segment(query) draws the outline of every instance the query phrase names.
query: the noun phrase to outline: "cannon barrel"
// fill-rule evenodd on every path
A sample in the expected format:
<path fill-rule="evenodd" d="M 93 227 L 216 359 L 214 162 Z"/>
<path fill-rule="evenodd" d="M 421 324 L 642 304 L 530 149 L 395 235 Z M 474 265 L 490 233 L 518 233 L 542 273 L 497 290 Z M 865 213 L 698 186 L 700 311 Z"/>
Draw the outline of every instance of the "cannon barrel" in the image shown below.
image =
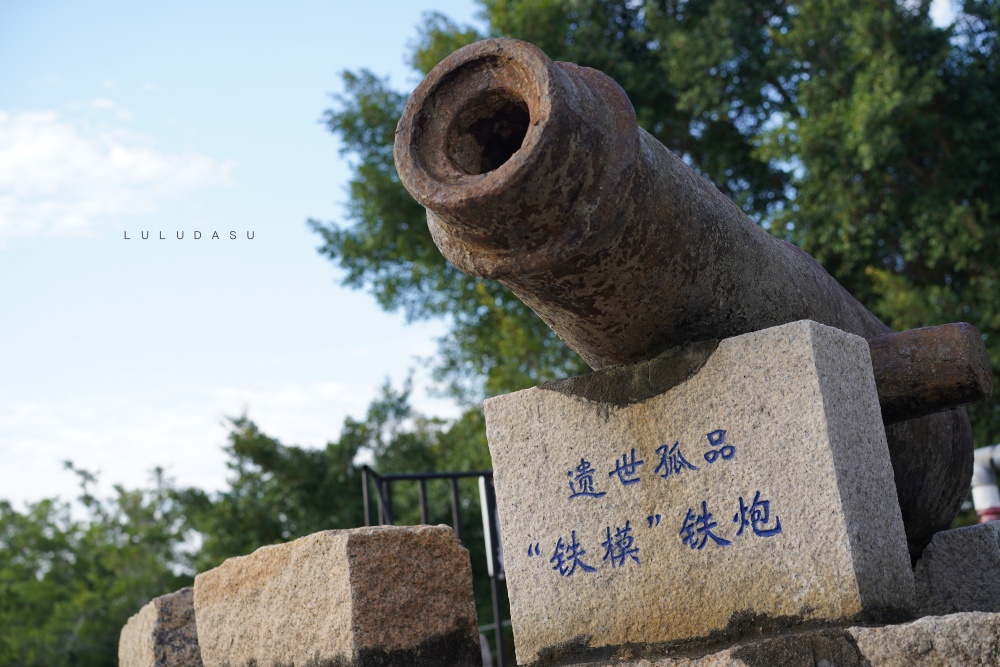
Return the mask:
<path fill-rule="evenodd" d="M 466 46 L 442 61 L 415 90 L 398 125 L 394 155 L 402 183 L 427 210 L 428 227 L 443 256 L 465 273 L 500 281 L 522 300 L 595 369 L 647 360 L 686 342 L 729 337 L 801 319 L 810 319 L 883 343 L 872 347 L 876 370 L 907 362 L 893 352 L 891 331 L 852 296 L 807 253 L 761 229 L 715 187 L 637 125 L 634 111 L 623 89 L 600 71 L 552 60 L 534 46 L 513 39 L 493 39 Z M 971 428 L 963 408 L 887 426 L 887 437 L 912 558 L 917 557 L 934 532 L 947 527 L 958 511 L 969 485 L 972 461 Z M 902 400 L 904 417 L 971 401 L 967 392 L 962 399 Z M 879 386 L 901 374 L 889 367 Z"/>

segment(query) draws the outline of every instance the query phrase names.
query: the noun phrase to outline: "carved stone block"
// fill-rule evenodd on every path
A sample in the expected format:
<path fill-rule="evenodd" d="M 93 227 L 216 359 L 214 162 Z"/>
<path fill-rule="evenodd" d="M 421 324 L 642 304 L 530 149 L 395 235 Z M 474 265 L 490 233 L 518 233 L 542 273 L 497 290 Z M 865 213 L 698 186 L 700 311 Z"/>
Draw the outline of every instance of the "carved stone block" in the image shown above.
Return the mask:
<path fill-rule="evenodd" d="M 485 408 L 519 665 L 579 656 L 629 655 L 631 647 L 738 639 L 773 627 L 848 620 L 883 621 L 907 617 L 913 607 L 913 581 L 867 344 L 862 338 L 807 320 L 731 338 L 682 362 L 687 371 L 673 379 L 673 386 L 649 398 L 642 388 L 664 384 L 644 376 L 657 366 L 646 364 L 580 381 L 562 381 L 487 400 Z"/>

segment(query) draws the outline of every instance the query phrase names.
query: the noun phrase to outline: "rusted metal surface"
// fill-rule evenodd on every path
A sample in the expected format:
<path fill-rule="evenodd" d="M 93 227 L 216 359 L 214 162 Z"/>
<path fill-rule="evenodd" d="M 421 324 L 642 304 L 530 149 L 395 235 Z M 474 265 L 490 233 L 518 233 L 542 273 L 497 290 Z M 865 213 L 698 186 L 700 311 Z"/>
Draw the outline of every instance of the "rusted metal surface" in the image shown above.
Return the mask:
<path fill-rule="evenodd" d="M 725 338 L 806 318 L 872 339 L 891 332 L 804 251 L 767 234 L 705 179 L 636 125 L 634 110 L 620 86 L 599 71 L 549 60 L 537 47 L 512 39 L 482 41 L 457 51 L 439 64 L 414 91 L 396 131 L 395 160 L 403 184 L 427 210 L 430 232 L 445 257 L 465 273 L 498 280 L 518 296 L 595 369 L 651 359 L 663 351 L 688 342 Z M 933 533 L 948 526 L 960 507 L 972 470 L 971 430 L 963 408 L 887 427 L 887 432 L 911 554 L 919 554 Z"/>
<path fill-rule="evenodd" d="M 889 334 L 868 339 L 883 420 L 887 425 L 987 399 L 992 393 L 991 365 L 980 332 L 969 323 L 955 323 Z"/>

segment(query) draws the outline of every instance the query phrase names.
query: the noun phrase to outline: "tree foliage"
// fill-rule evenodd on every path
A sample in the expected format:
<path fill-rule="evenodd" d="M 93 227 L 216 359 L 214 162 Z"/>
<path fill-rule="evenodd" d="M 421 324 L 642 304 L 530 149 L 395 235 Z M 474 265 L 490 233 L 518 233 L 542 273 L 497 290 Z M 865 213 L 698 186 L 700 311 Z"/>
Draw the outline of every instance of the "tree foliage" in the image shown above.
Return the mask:
<path fill-rule="evenodd" d="M 386 384 L 361 421 L 348 417 L 339 438 L 319 450 L 284 444 L 265 434 L 246 415 L 230 420 L 227 466 L 232 473 L 226 489 L 213 494 L 194 487 L 175 491 L 176 500 L 184 507 L 190 527 L 204 537 L 195 564 L 199 572 L 215 566 L 227 558 L 247 554 L 261 546 L 281 543 L 323 530 L 364 526 L 364 508 L 361 498 L 362 481 L 360 460 L 368 460 L 379 473 L 490 469 L 481 415 L 471 411 L 453 423 L 423 416 L 411 409 L 409 383 L 398 390 Z M 403 491 L 401 523 L 419 523 L 415 488 Z M 447 519 L 448 498 L 441 492 L 433 496 L 438 521 Z"/>
<path fill-rule="evenodd" d="M 95 475 L 70 466 L 79 477 L 81 492 L 75 509 L 84 516 L 76 518 L 70 504 L 54 499 L 42 500 L 19 512 L 8 502 L 0 499 L 0 664 L 16 667 L 92 667 L 116 665 L 119 634 L 129 616 L 154 597 L 191 584 L 190 557 L 186 542 L 187 534 L 182 508 L 173 498 L 173 488 L 158 469 L 151 488 L 131 491 L 118 486 L 112 499 L 100 499 L 91 494 Z"/>
<path fill-rule="evenodd" d="M 280 543 L 321 530 L 363 525 L 362 507 L 358 497 L 361 481 L 354 462 L 360 445 L 347 435 L 322 449 L 310 449 L 286 445 L 262 432 L 246 415 L 230 420 L 227 468 L 231 471 L 228 488 L 215 494 L 192 488 L 178 491 L 179 501 L 185 506 L 190 526 L 204 537 L 195 565 L 200 572 L 213 567 L 230 557 L 247 554 L 262 546 Z"/>
<path fill-rule="evenodd" d="M 481 37 L 503 35 L 534 42 L 551 57 L 601 69 L 620 83 L 632 100 L 640 125 L 685 159 L 767 229 L 804 247 L 869 308 L 897 330 L 954 321 L 971 321 L 983 332 L 995 366 L 1000 366 L 1000 276 L 995 260 L 1000 254 L 1000 191 L 992 185 L 1000 160 L 997 113 L 1000 96 L 999 4 L 994 0 L 966 0 L 954 26 L 934 27 L 929 17 L 930 1 L 762 0 L 667 0 L 621 3 L 592 0 L 480 0 L 488 27 L 480 33 L 436 15 L 426 18 L 412 47 L 411 64 L 422 73 L 454 49 Z M 490 282 L 471 280 L 446 264 L 429 239 L 422 210 L 403 191 L 391 161 L 392 132 L 407 97 L 369 72 L 344 73 L 345 89 L 325 117 L 355 165 L 346 224 L 310 222 L 325 242 L 320 251 L 347 271 L 346 284 L 370 289 L 385 309 L 403 309 L 409 318 L 448 317 L 453 327 L 442 343 L 439 374 L 472 398 L 515 389 L 585 369 L 581 361 L 507 291 Z M 1000 437 L 1000 412 L 995 403 L 973 409 L 977 440 L 983 445 Z"/>
<path fill-rule="evenodd" d="M 231 419 L 226 451 L 231 475 L 226 488 L 218 492 L 176 487 L 156 469 L 150 488 L 130 490 L 116 486 L 113 497 L 101 500 L 93 492 L 97 476 L 69 465 L 82 487 L 75 504 L 49 498 L 17 511 L 9 501 L 0 500 L 0 665 L 19 667 L 110 667 L 116 664 L 120 632 L 128 618 L 153 598 L 192 584 L 193 573 L 213 568 L 226 559 L 323 530 L 364 526 L 359 459 L 367 459 L 380 473 L 489 469 L 481 413 L 471 411 L 453 422 L 421 416 L 409 404 L 410 384 L 396 390 L 387 384 L 362 420 L 347 418 L 339 438 L 320 450 L 284 444 L 262 432 L 246 415 Z M 476 480 L 462 480 L 459 513 L 472 558 L 481 617 L 490 618 L 489 591 Z M 394 489 L 395 523 L 406 525 L 421 523 L 416 484 L 399 484 Z M 428 482 L 429 523 L 452 523 L 449 482 Z"/>
<path fill-rule="evenodd" d="M 285 444 L 263 433 L 246 415 L 230 420 L 227 467 L 233 472 L 227 488 L 214 494 L 191 488 L 177 491 L 175 495 L 187 513 L 189 526 L 203 537 L 195 562 L 198 572 L 214 567 L 229 557 L 244 555 L 264 545 L 277 544 L 324 530 L 364 526 L 365 522 L 360 461 L 365 459 L 381 474 L 422 472 L 488 470 L 490 466 L 481 411 L 469 411 L 453 422 L 423 416 L 411 408 L 409 382 L 399 390 L 386 384 L 361 421 L 348 417 L 337 441 L 329 442 L 324 449 L 309 449 Z M 477 483 L 474 478 L 459 481 L 460 502 L 459 511 L 465 545 L 470 551 L 480 618 L 492 617 Z M 422 523 L 417 483 L 397 482 L 392 489 L 394 524 L 414 525 Z M 452 524 L 451 487 L 448 480 L 431 480 L 426 483 L 429 524 Z M 371 500 L 371 519 L 377 522 L 375 499 Z"/>
<path fill-rule="evenodd" d="M 927 21 L 928 1 L 916 5 L 875 3 L 863 13 L 846 4 L 818 2 L 802 6 L 802 16 L 815 17 L 808 31 L 791 31 L 783 41 L 799 57 L 800 81 L 795 109 L 785 112 L 784 122 L 768 134 L 762 154 L 798 166 L 790 175 L 794 196 L 776 221 L 805 249 L 893 328 L 904 329 L 956 321 L 970 321 L 983 332 L 995 368 L 1000 368 L 1000 277 L 996 260 L 1000 253 L 1000 196 L 989 174 L 1000 167 L 1000 130 L 995 121 L 1000 95 L 1000 54 L 996 31 L 1000 24 L 1000 3 L 969 1 L 952 29 L 938 29 Z M 1000 411 L 994 401 L 971 409 L 978 445 L 988 444 L 1000 437 Z"/>

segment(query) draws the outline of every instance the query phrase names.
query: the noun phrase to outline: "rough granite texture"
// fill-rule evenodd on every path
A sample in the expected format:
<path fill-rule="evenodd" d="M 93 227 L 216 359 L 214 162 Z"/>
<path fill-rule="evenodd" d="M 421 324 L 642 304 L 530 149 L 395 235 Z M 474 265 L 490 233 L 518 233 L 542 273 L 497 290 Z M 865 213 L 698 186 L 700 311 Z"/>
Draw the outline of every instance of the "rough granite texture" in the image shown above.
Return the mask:
<path fill-rule="evenodd" d="M 448 526 L 379 527 L 319 532 L 286 544 L 264 547 L 247 556 L 229 559 L 217 568 L 198 575 L 195 581 L 195 606 L 205 667 L 334 667 L 388 665 L 419 667 L 481 665 L 480 649 L 469 555 Z"/>
<path fill-rule="evenodd" d="M 760 640 L 752 640 L 703 657 L 669 657 L 607 662 L 573 663 L 573 667 L 996 667 L 1000 662 L 1000 613 L 971 612 L 935 617 L 927 617 L 905 624 L 875 627 L 832 628 L 808 631 Z"/>
<path fill-rule="evenodd" d="M 1000 612 L 1000 520 L 987 523 L 939 532 L 934 537 L 918 563 L 914 573 L 917 606 L 921 615 L 941 615 L 965 611 Z"/>
<path fill-rule="evenodd" d="M 174 593 L 155 598 L 129 619 L 121 631 L 118 654 L 120 667 L 202 667 L 193 602 L 193 589 L 188 587 Z"/>
<path fill-rule="evenodd" d="M 634 646 L 725 645 L 741 637 L 848 619 L 884 622 L 907 617 L 913 606 L 913 581 L 866 341 L 861 338 L 807 320 L 724 340 L 699 371 L 665 393 L 631 405 L 604 403 L 541 387 L 487 400 L 485 407 L 519 664 L 552 664 L 633 654 Z M 660 466 L 675 444 L 689 466 Z M 634 448 L 636 474 L 619 478 L 614 468 L 630 463 Z M 582 488 L 604 496 L 576 495 Z M 590 469 L 589 487 L 580 469 Z"/>

